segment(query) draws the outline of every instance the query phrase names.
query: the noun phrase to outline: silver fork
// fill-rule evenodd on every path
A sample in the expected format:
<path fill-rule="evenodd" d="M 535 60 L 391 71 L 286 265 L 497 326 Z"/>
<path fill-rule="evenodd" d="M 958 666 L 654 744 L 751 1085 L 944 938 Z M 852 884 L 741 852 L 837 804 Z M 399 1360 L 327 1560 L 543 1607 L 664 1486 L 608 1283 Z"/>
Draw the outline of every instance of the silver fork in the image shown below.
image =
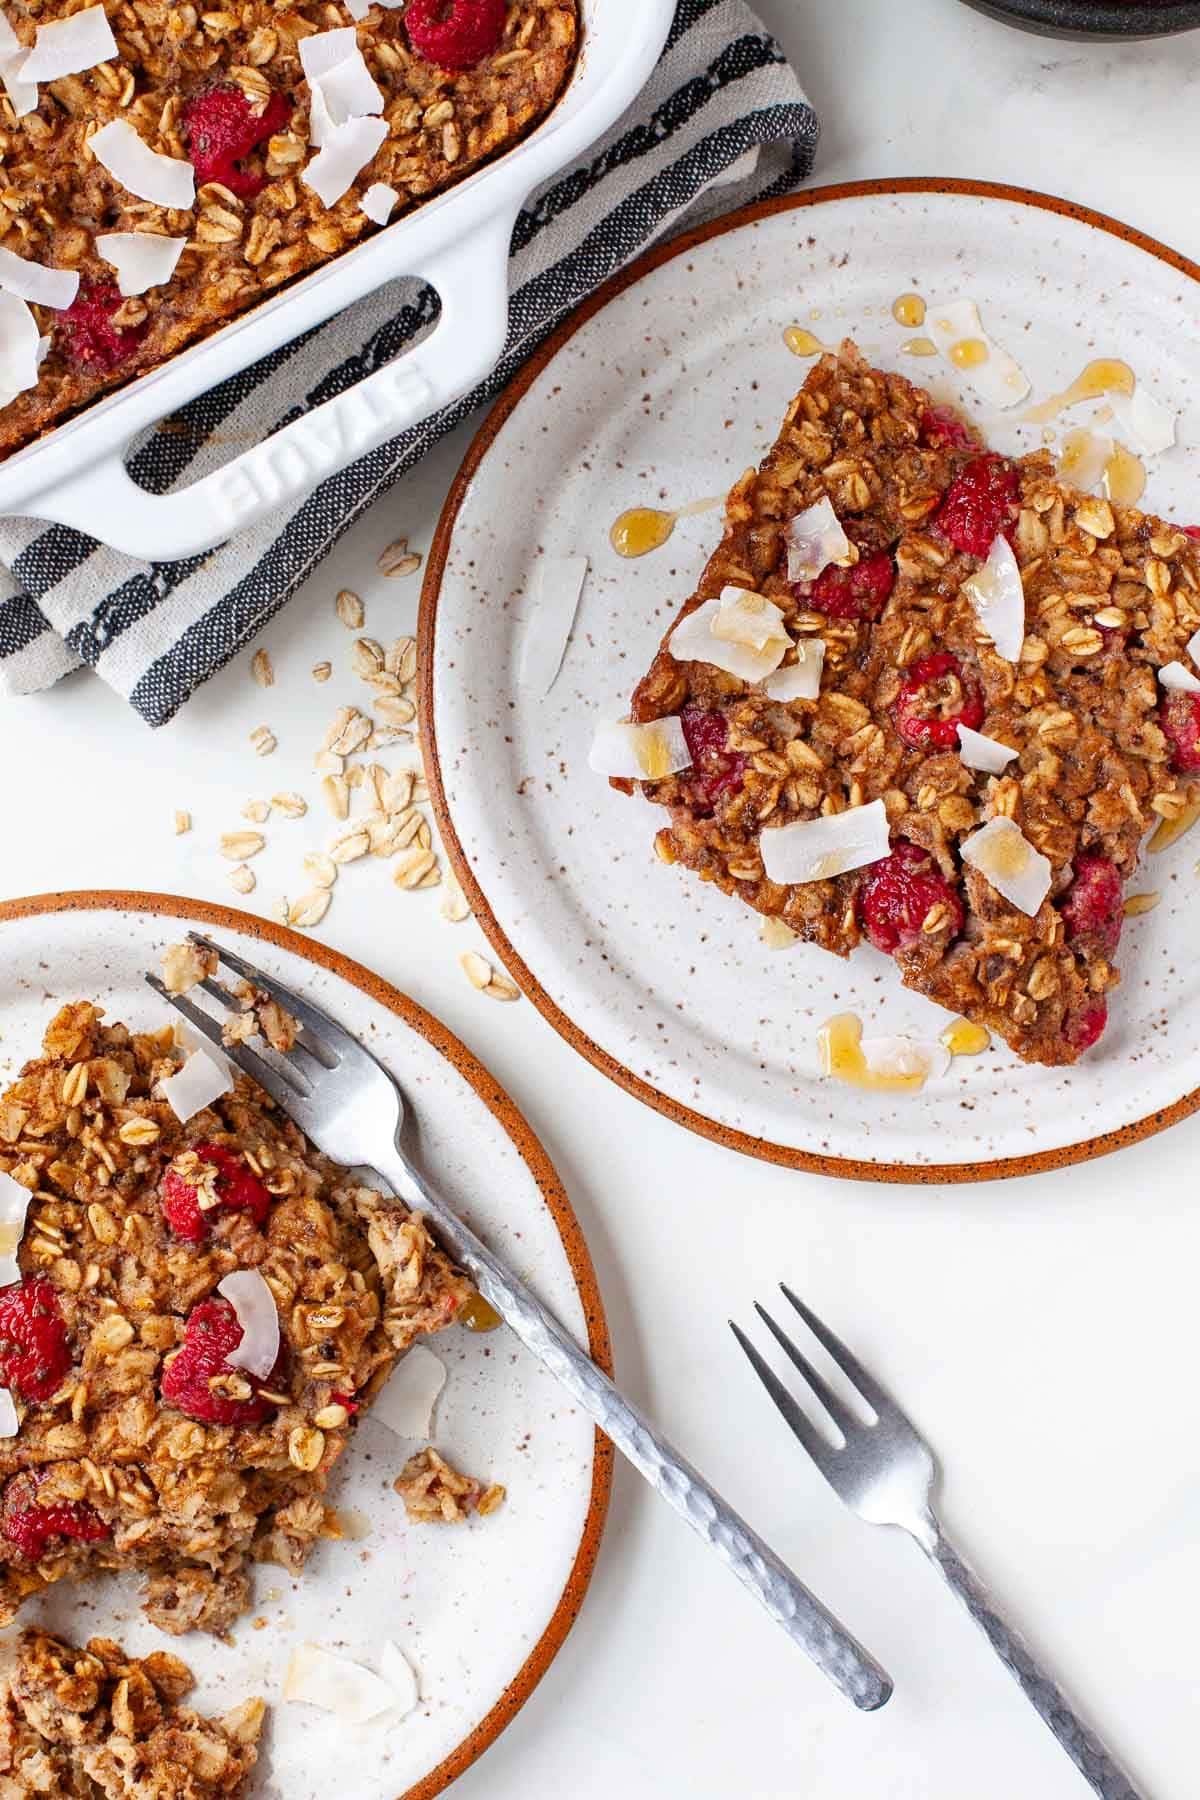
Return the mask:
<path fill-rule="evenodd" d="M 149 985 L 267 1092 L 324 1153 L 346 1166 L 371 1168 L 404 1204 L 421 1211 L 443 1246 L 529 1350 L 555 1376 L 643 1476 L 721 1558 L 796 1643 L 858 1708 L 871 1711 L 885 1704 L 893 1688 L 889 1677 L 777 1556 L 623 1396 L 556 1319 L 434 1191 L 400 1145 L 405 1113 L 402 1091 L 382 1064 L 324 1011 L 227 948 L 193 931 L 190 941 L 215 951 L 223 965 L 260 987 L 298 1021 L 301 1028 L 295 1048 L 287 1054 L 222 1043 L 218 1020 L 189 999 L 168 993 L 156 975 L 146 974 Z M 241 1009 L 219 980 L 202 981 L 200 989 L 229 1010 Z"/>
<path fill-rule="evenodd" d="M 792 1393 L 734 1321 L 729 1322 L 734 1335 L 796 1437 L 841 1499 L 870 1523 L 898 1526 L 914 1537 L 985 1634 L 994 1650 L 1093 1789 L 1106 1800 L 1143 1800 L 1105 1746 L 1079 1718 L 1055 1681 L 1038 1663 L 1017 1632 L 1000 1616 L 985 1587 L 948 1541 L 930 1501 L 938 1469 L 932 1451 L 897 1404 L 830 1329 L 782 1282 L 781 1292 L 831 1357 L 874 1418 L 865 1424 L 820 1375 L 808 1357 L 758 1303 L 754 1309 L 806 1383 L 842 1440 L 839 1446 L 815 1427 Z"/>

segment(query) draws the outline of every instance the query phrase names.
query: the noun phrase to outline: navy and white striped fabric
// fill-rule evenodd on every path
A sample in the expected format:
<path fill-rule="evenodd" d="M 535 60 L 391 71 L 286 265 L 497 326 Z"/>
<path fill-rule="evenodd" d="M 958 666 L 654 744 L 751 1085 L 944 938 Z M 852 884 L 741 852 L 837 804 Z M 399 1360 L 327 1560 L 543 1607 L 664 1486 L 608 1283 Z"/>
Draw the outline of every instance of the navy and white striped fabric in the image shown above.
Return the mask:
<path fill-rule="evenodd" d="M 330 479 L 291 510 L 202 557 L 150 566 L 109 550 L 76 531 L 27 519 L 0 522 L 0 693 L 26 693 L 47 687 L 81 665 L 90 666 L 154 726 L 166 723 L 195 690 L 252 638 L 329 552 L 343 532 L 440 437 L 498 390 L 568 311 L 652 242 L 734 204 L 786 191 L 810 172 L 817 136 L 817 121 L 781 51 L 741 0 L 681 0 L 669 42 L 649 85 L 607 138 L 533 197 L 515 227 L 510 264 L 510 325 L 507 349 L 493 376 L 474 393 Z M 436 316 L 433 291 L 412 280 L 389 284 L 344 313 L 191 403 L 165 433 L 156 430 L 135 452 L 130 467 L 141 484 L 161 493 L 203 475 L 237 447 L 260 439 L 417 341 Z"/>

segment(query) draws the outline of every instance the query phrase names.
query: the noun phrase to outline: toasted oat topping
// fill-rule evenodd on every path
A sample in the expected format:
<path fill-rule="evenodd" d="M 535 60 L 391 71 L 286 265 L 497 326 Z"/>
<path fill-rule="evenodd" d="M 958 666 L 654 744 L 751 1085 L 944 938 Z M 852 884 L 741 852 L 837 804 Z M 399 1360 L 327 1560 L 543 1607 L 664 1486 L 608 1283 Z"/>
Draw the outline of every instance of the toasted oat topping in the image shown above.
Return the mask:
<path fill-rule="evenodd" d="M 408 1518 L 414 1522 L 460 1523 L 475 1512 L 484 1517 L 497 1510 L 507 1496 L 504 1487 L 498 1484 L 486 1485 L 459 1472 L 432 1447 L 428 1446 L 409 1459 L 393 1486 L 404 1502 Z"/>

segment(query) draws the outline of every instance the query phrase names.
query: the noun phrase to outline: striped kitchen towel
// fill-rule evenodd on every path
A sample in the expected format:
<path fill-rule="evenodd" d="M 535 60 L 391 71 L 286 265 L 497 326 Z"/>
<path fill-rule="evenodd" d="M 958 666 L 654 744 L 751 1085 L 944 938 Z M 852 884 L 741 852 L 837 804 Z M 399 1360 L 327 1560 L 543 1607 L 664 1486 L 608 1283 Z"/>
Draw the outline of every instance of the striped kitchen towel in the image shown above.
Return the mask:
<path fill-rule="evenodd" d="M 534 195 L 518 219 L 510 252 L 510 337 L 493 376 L 473 393 L 336 475 L 288 511 L 201 557 L 150 565 L 116 553 L 74 530 L 27 519 L 0 519 L 0 693 L 19 694 L 40 690 L 87 664 L 154 726 L 166 723 L 201 684 L 230 660 L 276 613 L 358 517 L 442 435 L 497 393 L 534 349 L 581 300 L 653 242 L 718 211 L 789 190 L 810 171 L 817 138 L 817 120 L 780 48 L 742 0 L 681 0 L 669 41 L 653 77 L 629 113 L 585 158 Z M 434 291 L 409 279 L 389 284 L 339 316 L 189 404 L 166 433 L 156 431 L 135 451 L 130 467 L 139 482 L 160 493 L 186 484 L 219 462 L 222 443 L 254 441 L 404 350 L 429 329 L 437 311 Z"/>

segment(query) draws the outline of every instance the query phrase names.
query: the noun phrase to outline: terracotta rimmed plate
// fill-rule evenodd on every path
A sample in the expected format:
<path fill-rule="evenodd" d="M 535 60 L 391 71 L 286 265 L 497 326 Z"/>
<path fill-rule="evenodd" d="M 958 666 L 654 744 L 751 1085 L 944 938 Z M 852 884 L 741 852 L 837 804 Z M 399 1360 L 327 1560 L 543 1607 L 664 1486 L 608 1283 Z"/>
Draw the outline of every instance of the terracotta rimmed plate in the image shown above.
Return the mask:
<path fill-rule="evenodd" d="M 756 916 L 651 854 L 661 813 L 613 794 L 585 766 L 594 721 L 624 714 L 632 687 L 720 534 L 718 515 L 683 520 L 666 547 L 634 563 L 617 558 L 607 537 L 616 515 L 631 505 L 679 506 L 722 491 L 766 450 L 807 367 L 785 348 L 784 329 L 797 322 L 829 342 L 853 333 L 866 353 L 951 397 L 966 394 L 952 365 L 903 352 L 915 328 L 896 324 L 890 308 L 901 292 L 976 298 L 992 331 L 1025 365 L 1040 395 L 1065 387 L 1094 356 L 1123 357 L 1181 416 L 1178 446 L 1153 464 L 1146 504 L 1187 521 L 1196 517 L 1200 407 L 1194 359 L 1200 270 L 1174 252 L 1105 217 L 1042 195 L 980 183 L 908 181 L 819 189 L 725 218 L 650 256 L 604 290 L 554 337 L 497 403 L 469 452 L 443 514 L 424 585 L 421 620 L 422 716 L 427 763 L 442 832 L 485 932 L 525 991 L 566 1040 L 637 1097 L 722 1143 L 780 1163 L 879 1180 L 964 1180 L 1028 1172 L 1094 1156 L 1163 1128 L 1200 1104 L 1200 968 L 1188 952 L 1196 845 L 1186 840 L 1147 865 L 1138 887 L 1163 891 L 1159 909 L 1130 922 L 1121 959 L 1126 974 L 1103 1045 L 1069 1071 L 1025 1067 L 1001 1045 L 915 1095 L 869 1094 L 825 1081 L 817 1071 L 816 1029 L 831 1012 L 856 1011 L 877 1031 L 937 1033 L 947 1015 L 900 987 L 887 960 L 867 948 L 846 965 L 810 946 L 769 953 L 759 943 Z M 561 674 L 548 698 L 529 694 L 518 678 L 541 557 L 586 554 L 591 570 Z M 1000 450 L 1038 448 L 1043 428 L 969 408 Z"/>
<path fill-rule="evenodd" d="M 515 1715 L 552 1661 L 581 1605 L 598 1550 L 611 1482 L 611 1449 L 532 1358 L 508 1335 L 451 1331 L 433 1343 L 449 1374 L 436 1419 L 436 1441 L 466 1468 L 507 1485 L 509 1501 L 493 1517 L 461 1527 L 409 1527 L 390 1484 L 411 1449 L 367 1414 L 330 1490 L 349 1537 L 317 1546 L 302 1582 L 267 1564 L 256 1571 L 254 1614 L 268 1622 L 257 1630 L 243 1618 L 229 1646 L 194 1633 L 173 1643 L 201 1679 L 195 1704 L 217 1712 L 250 1693 L 262 1693 L 272 1704 L 265 1755 L 250 1790 L 257 1800 L 394 1800 L 431 1800 L 464 1771 Z M 331 1011 L 390 1065 L 404 1084 L 422 1164 L 501 1254 L 507 1255 L 606 1369 L 610 1364 L 606 1323 L 587 1246 L 555 1170 L 512 1101 L 454 1036 L 414 1002 L 346 957 L 280 927 L 218 905 L 153 894 L 95 892 L 48 895 L 0 904 L 0 1013 L 4 1080 L 36 1049 L 53 1006 L 70 997 L 98 997 L 111 1016 L 145 1028 L 164 1014 L 141 975 L 189 925 L 207 927 Z M 422 1703 L 402 1724 L 355 1727 L 350 1757 L 346 1727 L 329 1714 L 278 1700 L 293 1646 L 311 1640 L 372 1663 L 389 1636 L 401 1645 L 418 1671 Z M 138 1612 L 135 1583 L 110 1579 L 83 1589 L 59 1588 L 21 1613 L 69 1633 L 114 1635 L 139 1655 L 168 1643 Z"/>

